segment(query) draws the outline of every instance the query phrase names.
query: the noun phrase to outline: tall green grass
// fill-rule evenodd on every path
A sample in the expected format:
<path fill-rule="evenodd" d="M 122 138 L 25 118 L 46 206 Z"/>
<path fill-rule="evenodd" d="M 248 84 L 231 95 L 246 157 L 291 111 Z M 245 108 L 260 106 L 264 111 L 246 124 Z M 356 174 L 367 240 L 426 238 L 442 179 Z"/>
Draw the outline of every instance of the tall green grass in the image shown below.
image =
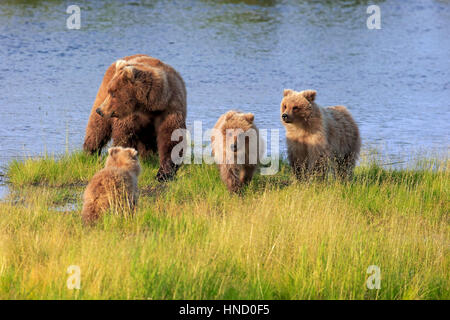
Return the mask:
<path fill-rule="evenodd" d="M 80 216 L 82 187 L 103 164 L 103 159 L 77 153 L 57 159 L 50 157 L 12 162 L 7 171 L 12 193 L 0 206 L 0 298 L 51 299 L 374 299 L 450 299 L 449 254 L 449 213 L 450 185 L 448 160 L 423 159 L 415 168 L 388 170 L 373 161 L 367 161 L 358 166 L 352 181 L 342 182 L 331 179 L 324 181 L 296 182 L 285 162 L 276 176 L 256 176 L 242 195 L 230 195 L 221 182 L 216 167 L 208 165 L 183 165 L 174 181 L 162 185 L 154 179 L 158 166 L 156 158 L 144 163 L 140 179 L 141 197 L 136 214 L 130 218 L 107 214 L 95 227 L 82 227 Z M 375 264 L 381 269 L 381 290 L 369 290 L 366 285 L 367 267 Z M 81 290 L 67 289 L 67 267 L 77 264 L 81 270 Z"/>

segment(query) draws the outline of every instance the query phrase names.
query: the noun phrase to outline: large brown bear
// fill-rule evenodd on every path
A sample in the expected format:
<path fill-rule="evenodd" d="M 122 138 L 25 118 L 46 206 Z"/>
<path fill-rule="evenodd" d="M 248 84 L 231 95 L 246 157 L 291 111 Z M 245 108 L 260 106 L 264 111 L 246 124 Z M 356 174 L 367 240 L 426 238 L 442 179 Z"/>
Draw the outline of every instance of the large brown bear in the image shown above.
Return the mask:
<path fill-rule="evenodd" d="M 172 131 L 186 128 L 186 90 L 184 82 L 179 73 L 170 66 L 155 58 L 145 55 L 135 55 L 123 58 L 114 63 L 107 69 L 90 114 L 83 149 L 89 153 L 99 153 L 112 137 L 114 146 L 130 147 L 138 150 L 140 156 L 144 158 L 153 152 L 158 151 L 160 166 L 157 176 L 158 181 L 164 181 L 173 177 L 178 167 L 171 159 L 171 154 L 173 147 L 183 140 L 182 137 L 175 141 L 171 141 Z"/>
<path fill-rule="evenodd" d="M 288 158 L 296 176 L 300 179 L 314 175 L 325 176 L 330 166 L 334 168 L 336 175 L 342 178 L 349 177 L 352 173 L 361 148 L 361 140 L 358 127 L 348 110 L 343 106 L 336 106 L 325 108 L 321 107 L 315 103 L 316 90 L 306 90 L 298 92 L 286 88 L 280 107 L 281 120 L 286 129 L 286 136 L 288 148 Z"/>

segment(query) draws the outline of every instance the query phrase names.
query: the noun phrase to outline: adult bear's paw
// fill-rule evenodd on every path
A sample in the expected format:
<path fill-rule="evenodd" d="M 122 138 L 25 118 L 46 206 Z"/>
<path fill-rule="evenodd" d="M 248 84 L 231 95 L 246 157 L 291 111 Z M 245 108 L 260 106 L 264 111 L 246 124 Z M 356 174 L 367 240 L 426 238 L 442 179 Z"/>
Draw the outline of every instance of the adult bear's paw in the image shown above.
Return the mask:
<path fill-rule="evenodd" d="M 157 173 L 156 178 L 159 182 L 166 182 L 174 179 L 176 173 L 179 167 L 180 166 L 173 163 L 172 163 L 164 169 L 163 167 L 160 167 Z"/>

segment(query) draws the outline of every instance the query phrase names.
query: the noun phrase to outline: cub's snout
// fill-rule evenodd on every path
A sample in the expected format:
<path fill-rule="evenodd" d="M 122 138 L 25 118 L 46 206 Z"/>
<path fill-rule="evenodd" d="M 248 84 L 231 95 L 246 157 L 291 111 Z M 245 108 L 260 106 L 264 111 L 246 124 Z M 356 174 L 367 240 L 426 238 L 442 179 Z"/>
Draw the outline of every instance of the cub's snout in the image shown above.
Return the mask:
<path fill-rule="evenodd" d="M 283 113 L 282 116 L 281 115 L 283 121 L 287 123 L 291 122 L 289 118 L 289 115 L 285 113 Z"/>

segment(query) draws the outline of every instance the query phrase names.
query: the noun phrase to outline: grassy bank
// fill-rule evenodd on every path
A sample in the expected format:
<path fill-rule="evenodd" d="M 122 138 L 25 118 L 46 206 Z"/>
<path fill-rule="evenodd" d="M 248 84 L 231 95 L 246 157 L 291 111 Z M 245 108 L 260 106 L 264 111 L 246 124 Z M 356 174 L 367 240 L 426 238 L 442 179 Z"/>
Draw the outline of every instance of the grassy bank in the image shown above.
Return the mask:
<path fill-rule="evenodd" d="M 181 168 L 176 180 L 162 185 L 154 179 L 158 166 L 156 159 L 145 163 L 139 182 L 142 192 L 137 212 L 132 218 L 108 215 L 96 227 L 84 228 L 80 221 L 81 195 L 85 184 L 103 164 L 101 159 L 77 153 L 56 160 L 50 157 L 10 163 L 6 173 L 13 191 L 6 201 L 0 203 L 0 299 L 22 298 L 29 299 L 94 299 L 98 298 L 137 299 L 450 299 L 449 234 L 450 162 L 425 159 L 414 168 L 406 170 L 387 170 L 373 162 L 365 161 L 357 168 L 354 180 L 347 184 L 335 181 L 300 183 L 294 181 L 286 164 L 276 176 L 257 176 L 242 196 L 230 195 L 221 182 L 216 167 L 207 165 L 186 165 Z M 381 269 L 381 290 L 370 290 L 366 288 L 367 267 L 375 264 Z M 67 289 L 67 267 L 77 264 L 81 270 L 81 290 Z"/>

